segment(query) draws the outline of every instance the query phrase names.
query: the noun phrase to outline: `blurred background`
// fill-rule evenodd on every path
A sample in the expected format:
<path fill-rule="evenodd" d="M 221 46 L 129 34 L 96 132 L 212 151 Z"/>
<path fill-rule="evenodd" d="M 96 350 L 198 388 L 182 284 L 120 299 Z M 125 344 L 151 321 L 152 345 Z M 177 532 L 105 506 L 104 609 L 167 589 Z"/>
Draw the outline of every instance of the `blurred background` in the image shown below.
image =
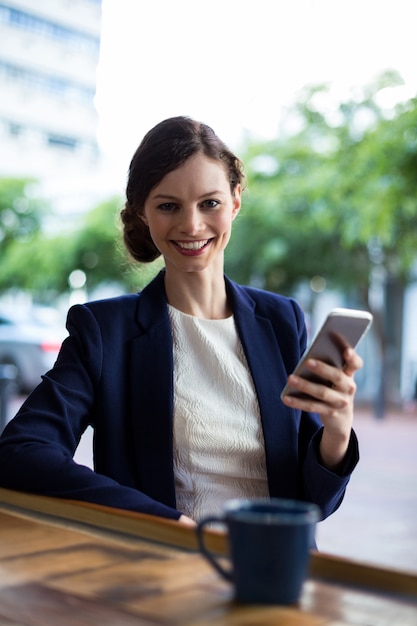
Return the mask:
<path fill-rule="evenodd" d="M 384 553 L 389 539 L 375 536 L 376 520 L 371 541 L 348 543 L 338 530 L 343 522 L 359 535 L 365 511 L 376 511 L 372 496 L 386 503 L 388 483 L 398 495 L 410 477 L 417 478 L 417 461 L 413 460 L 417 442 L 417 324 L 417 73 L 415 69 L 414 0 L 292 0 L 225 1 L 155 0 L 151 3 L 125 0 L 0 0 L 0 424 L 4 423 L 53 362 L 65 335 L 65 313 L 71 304 L 140 289 L 159 270 L 159 263 L 144 267 L 131 265 L 123 250 L 118 219 L 130 157 L 146 131 L 162 119 L 183 113 L 210 124 L 246 164 L 247 184 L 243 204 L 226 257 L 226 270 L 232 279 L 296 297 L 304 308 L 312 335 L 332 306 L 369 309 L 374 315 L 374 325 L 359 347 L 366 364 L 358 376 L 358 425 L 368 452 L 358 488 L 352 487 L 352 507 L 345 503 L 322 540 L 324 548 L 355 555 L 354 545 L 370 546 L 369 558 L 391 561 L 399 556 Z M 402 564 L 417 567 L 417 524 L 417 496 L 412 488 L 380 515 L 394 515 L 384 532 L 407 536 Z"/>

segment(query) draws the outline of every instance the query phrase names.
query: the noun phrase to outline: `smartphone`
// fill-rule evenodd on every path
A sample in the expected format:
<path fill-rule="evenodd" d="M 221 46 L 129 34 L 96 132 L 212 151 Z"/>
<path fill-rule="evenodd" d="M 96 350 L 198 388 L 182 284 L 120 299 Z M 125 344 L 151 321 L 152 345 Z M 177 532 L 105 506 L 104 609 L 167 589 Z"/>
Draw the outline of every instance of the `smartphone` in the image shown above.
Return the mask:
<path fill-rule="evenodd" d="M 355 348 L 370 327 L 373 319 L 372 314 L 366 311 L 352 309 L 336 308 L 331 311 L 314 337 L 309 347 L 302 356 L 293 373 L 311 381 L 330 385 L 329 382 L 316 375 L 304 365 L 308 358 L 313 358 L 342 369 L 344 368 L 343 352 L 348 347 Z M 308 396 L 287 384 L 281 394 L 281 398 L 288 394 L 298 397 L 304 397 Z"/>

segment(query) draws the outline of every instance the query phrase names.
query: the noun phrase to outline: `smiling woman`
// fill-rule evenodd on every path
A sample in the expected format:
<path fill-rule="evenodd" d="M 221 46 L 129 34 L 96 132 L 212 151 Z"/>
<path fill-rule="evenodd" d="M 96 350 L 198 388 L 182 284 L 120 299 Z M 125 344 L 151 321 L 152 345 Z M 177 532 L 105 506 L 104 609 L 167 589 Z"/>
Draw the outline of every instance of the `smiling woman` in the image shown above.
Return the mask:
<path fill-rule="evenodd" d="M 209 212 L 214 211 L 219 204 L 223 205 L 232 194 L 239 202 L 236 213 L 240 206 L 240 189 L 244 179 L 243 166 L 240 161 L 214 133 L 208 126 L 180 117 L 163 121 L 148 132 L 132 158 L 126 192 L 126 203 L 121 215 L 124 225 L 124 236 L 126 245 L 135 260 L 146 262 L 152 261 L 161 254 L 154 242 L 148 227 L 145 209 L 152 205 L 153 212 L 166 213 L 177 213 L 181 209 L 184 216 L 184 200 L 189 203 L 192 195 L 192 201 L 198 203 L 200 213 L 205 210 Z M 191 161 L 191 157 L 206 157 L 207 169 L 198 162 Z M 194 219 L 197 215 L 187 210 L 187 217 Z M 213 195 L 221 194 L 221 202 L 213 197 Z M 205 180 L 195 179 L 202 174 Z M 161 150 L 165 159 L 161 160 Z M 183 197 L 187 193 L 190 198 Z M 185 173 L 183 167 L 188 168 Z"/>
<path fill-rule="evenodd" d="M 306 328 L 302 311 L 293 299 L 237 284 L 224 274 L 223 258 L 241 202 L 241 192 L 244 179 L 242 163 L 208 126 L 186 117 L 172 117 L 160 123 L 146 134 L 131 160 L 122 219 L 126 246 L 136 261 L 149 262 L 162 255 L 166 266 L 141 293 L 71 307 L 68 318 L 69 337 L 64 341 L 55 366 L 32 393 L 0 437 L 0 486 L 58 497 L 83 500 L 175 519 L 190 525 L 208 515 L 218 514 L 228 498 L 269 497 L 309 500 L 320 507 L 323 519 L 339 507 L 352 471 L 358 460 L 357 440 L 352 428 L 355 387 L 353 375 L 363 362 L 351 347 L 344 351 L 344 370 L 316 360 L 306 364 L 321 378 L 331 382 L 331 386 L 291 376 L 290 380 L 302 393 L 302 397 L 280 399 L 280 394 L 306 346 Z M 94 429 L 94 471 L 73 461 L 73 456 L 82 435 L 89 425 Z"/>

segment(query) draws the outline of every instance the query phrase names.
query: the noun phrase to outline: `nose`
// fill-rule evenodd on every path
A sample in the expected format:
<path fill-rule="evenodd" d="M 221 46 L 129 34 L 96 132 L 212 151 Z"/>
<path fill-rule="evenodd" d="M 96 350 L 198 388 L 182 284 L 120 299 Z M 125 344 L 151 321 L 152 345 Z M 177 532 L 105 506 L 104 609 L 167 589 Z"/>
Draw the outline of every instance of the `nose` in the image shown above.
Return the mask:
<path fill-rule="evenodd" d="M 202 221 L 202 217 L 198 207 L 191 206 L 189 207 L 184 207 L 181 212 L 180 231 L 190 236 L 194 236 L 200 232 L 203 226 Z"/>

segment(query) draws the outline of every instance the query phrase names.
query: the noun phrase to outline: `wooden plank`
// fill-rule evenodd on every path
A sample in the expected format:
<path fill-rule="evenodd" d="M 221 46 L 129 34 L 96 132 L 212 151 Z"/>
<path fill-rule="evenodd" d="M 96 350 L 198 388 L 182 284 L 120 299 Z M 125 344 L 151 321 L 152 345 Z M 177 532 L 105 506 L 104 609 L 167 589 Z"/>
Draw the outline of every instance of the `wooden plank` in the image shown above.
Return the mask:
<path fill-rule="evenodd" d="M 85 524 L 90 527 L 155 541 L 161 543 L 192 550 L 197 550 L 197 539 L 194 531 L 172 520 L 134 512 L 88 503 L 41 496 L 8 490 L 0 488 L 0 505 L 17 509 L 23 512 L 36 513 L 57 519 Z M 226 550 L 226 545 L 223 534 L 219 533 L 216 543 L 216 549 Z"/>
<path fill-rule="evenodd" d="M 27 626 L 122 626 L 149 626 L 149 621 L 122 609 L 61 591 L 57 591 L 36 583 L 32 583 L 24 585 L 0 588 L 0 618 L 11 619 L 13 624 L 23 624 Z"/>
<path fill-rule="evenodd" d="M 361 563 L 348 559 L 326 554 L 318 553 L 312 553 L 310 563 L 310 577 L 340 584 L 349 585 L 365 589 L 372 589 L 394 594 L 406 595 L 417 599 L 417 575 L 413 573 Z"/>
<path fill-rule="evenodd" d="M 309 579 L 304 586 L 303 592 L 300 603 L 300 611 L 304 616 L 304 611 L 326 619 L 323 623 L 330 626 L 417 626 L 417 603 L 412 600 L 390 594 L 375 593 L 358 588 L 353 588 Z"/>
<path fill-rule="evenodd" d="M 92 529 L 98 529 L 135 538 L 140 538 L 193 551 L 198 549 L 195 531 L 191 528 L 183 526 L 174 521 L 157 517 L 93 504 L 46 497 L 0 489 L 0 505 L 11 507 L 24 512 L 35 512 L 60 521 L 82 523 Z M 398 594 L 402 594 L 417 598 L 417 574 L 363 563 L 322 553 L 312 552 L 310 566 L 311 577 L 336 583 Z M 227 538 L 224 532 L 209 529 L 206 533 L 206 543 L 208 548 L 219 555 L 227 555 Z"/>
<path fill-rule="evenodd" d="M 63 533 L 61 528 L 56 525 L 35 525 L 31 519 L 18 516 L 11 516 L 0 509 L 0 528 L 3 536 L 7 536 L 7 541 L 0 541 L 0 559 L 4 559 L 15 554 L 15 547 L 18 543 L 22 554 L 27 555 L 38 552 L 47 546 L 50 549 L 77 546 L 81 543 L 89 541 L 88 537 L 68 535 Z"/>

